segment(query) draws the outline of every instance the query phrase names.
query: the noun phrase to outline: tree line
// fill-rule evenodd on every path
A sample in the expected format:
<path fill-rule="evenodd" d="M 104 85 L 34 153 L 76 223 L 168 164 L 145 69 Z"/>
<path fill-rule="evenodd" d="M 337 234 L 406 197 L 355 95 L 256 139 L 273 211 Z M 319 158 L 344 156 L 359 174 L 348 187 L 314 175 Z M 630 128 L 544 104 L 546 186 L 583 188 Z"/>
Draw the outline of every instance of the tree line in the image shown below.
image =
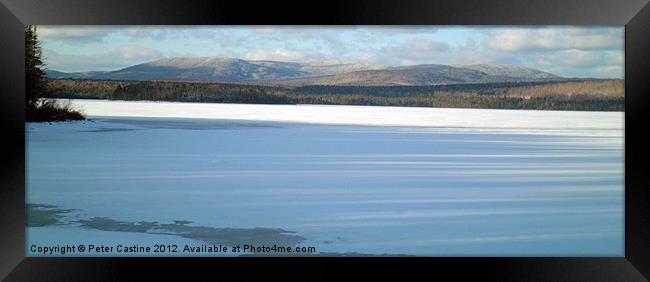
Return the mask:
<path fill-rule="evenodd" d="M 274 104 L 317 104 L 340 105 L 401 106 L 432 107 L 471 108 L 554 110 L 595 111 L 624 111 L 623 80 L 589 80 L 577 81 L 502 83 L 422 86 L 309 86 L 296 88 L 201 82 L 165 81 L 63 80 L 50 80 L 49 87 L 54 97 L 63 98 L 166 101 L 189 102 Z"/>

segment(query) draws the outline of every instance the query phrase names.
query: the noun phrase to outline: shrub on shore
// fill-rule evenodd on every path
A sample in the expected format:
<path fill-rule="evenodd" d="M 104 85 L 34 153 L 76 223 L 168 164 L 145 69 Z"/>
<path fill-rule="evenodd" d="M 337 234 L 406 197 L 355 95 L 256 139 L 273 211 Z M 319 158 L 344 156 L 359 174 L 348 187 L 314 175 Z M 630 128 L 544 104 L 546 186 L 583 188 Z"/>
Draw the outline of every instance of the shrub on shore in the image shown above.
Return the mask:
<path fill-rule="evenodd" d="M 27 111 L 26 116 L 26 122 L 64 121 L 71 120 L 84 120 L 85 117 L 81 111 L 74 109 L 69 101 L 63 101 L 51 99 L 41 99 L 36 102 L 32 108 Z"/>

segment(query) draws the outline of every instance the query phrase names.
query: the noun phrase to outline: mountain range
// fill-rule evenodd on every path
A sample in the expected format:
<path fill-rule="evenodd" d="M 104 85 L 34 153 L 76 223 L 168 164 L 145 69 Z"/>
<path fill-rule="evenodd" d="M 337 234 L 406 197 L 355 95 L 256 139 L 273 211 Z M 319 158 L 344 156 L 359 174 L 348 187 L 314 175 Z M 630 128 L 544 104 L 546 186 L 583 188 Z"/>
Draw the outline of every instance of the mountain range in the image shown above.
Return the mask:
<path fill-rule="evenodd" d="M 178 57 L 157 60 L 112 71 L 100 71 L 67 73 L 54 70 L 47 70 L 46 74 L 49 78 L 58 79 L 129 80 L 170 80 L 193 81 L 210 81 L 234 83 L 279 85 L 292 86 L 315 85 L 377 86 L 403 85 L 410 86 L 503 82 L 548 81 L 567 79 L 544 71 L 519 66 L 496 64 L 448 65 L 430 64 L 394 67 L 338 61 L 308 62 L 289 62 L 258 60 L 248 60 L 219 57 Z"/>

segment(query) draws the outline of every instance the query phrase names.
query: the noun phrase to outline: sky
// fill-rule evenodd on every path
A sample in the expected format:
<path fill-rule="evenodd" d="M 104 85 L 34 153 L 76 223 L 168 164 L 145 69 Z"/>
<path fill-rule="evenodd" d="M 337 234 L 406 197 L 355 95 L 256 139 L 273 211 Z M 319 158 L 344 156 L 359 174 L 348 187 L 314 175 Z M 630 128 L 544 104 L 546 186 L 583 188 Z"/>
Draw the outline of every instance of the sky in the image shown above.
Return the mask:
<path fill-rule="evenodd" d="M 508 64 L 533 68 L 567 77 L 624 78 L 624 27 L 572 26 L 38 26 L 37 31 L 40 39 L 47 69 L 68 72 L 114 70 L 158 59 L 176 57 L 218 56 L 252 60 L 303 61 L 341 61 L 390 66 L 425 64 Z"/>

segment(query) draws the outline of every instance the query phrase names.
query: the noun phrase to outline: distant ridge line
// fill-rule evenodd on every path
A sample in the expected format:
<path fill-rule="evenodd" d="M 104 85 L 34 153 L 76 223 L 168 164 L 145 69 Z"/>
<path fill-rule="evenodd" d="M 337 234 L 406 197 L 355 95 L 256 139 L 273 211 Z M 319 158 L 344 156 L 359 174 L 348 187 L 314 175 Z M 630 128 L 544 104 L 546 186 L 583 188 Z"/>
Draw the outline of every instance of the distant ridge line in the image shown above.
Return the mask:
<path fill-rule="evenodd" d="M 392 67 L 347 61 L 325 61 L 289 62 L 266 60 L 248 60 L 233 58 L 210 56 L 212 57 L 178 57 L 161 59 L 112 71 L 98 71 L 66 73 L 54 70 L 47 70 L 46 74 L 49 78 L 58 79 L 127 80 L 167 80 L 190 81 L 206 81 L 253 84 L 265 84 L 283 86 L 327 85 L 332 86 L 391 86 L 395 85 L 416 86 L 479 83 L 554 81 L 568 79 L 554 74 L 530 68 L 501 64 L 478 64 L 458 65 L 426 64 Z"/>

